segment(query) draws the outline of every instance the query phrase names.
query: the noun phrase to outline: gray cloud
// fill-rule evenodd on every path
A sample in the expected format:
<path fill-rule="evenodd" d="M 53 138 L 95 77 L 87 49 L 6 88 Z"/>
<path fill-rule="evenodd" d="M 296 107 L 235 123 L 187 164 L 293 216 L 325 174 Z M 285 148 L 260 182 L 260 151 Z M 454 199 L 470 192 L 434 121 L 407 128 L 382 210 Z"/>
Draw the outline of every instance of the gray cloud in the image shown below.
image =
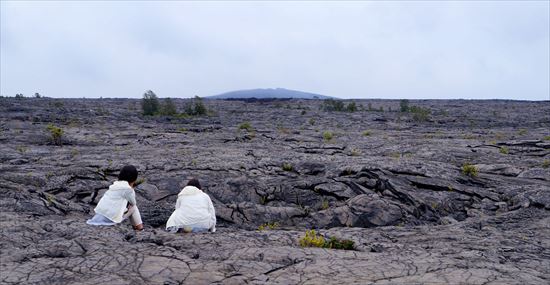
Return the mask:
<path fill-rule="evenodd" d="M 91 2 L 10 2 L 1 2 L 0 91 L 3 95 L 39 93 L 53 97 L 139 97 L 146 89 L 153 89 L 160 97 L 177 97 L 206 96 L 237 89 L 281 87 L 346 98 L 446 98 L 550 100 L 550 2 L 469 2 L 186 2 Z"/>

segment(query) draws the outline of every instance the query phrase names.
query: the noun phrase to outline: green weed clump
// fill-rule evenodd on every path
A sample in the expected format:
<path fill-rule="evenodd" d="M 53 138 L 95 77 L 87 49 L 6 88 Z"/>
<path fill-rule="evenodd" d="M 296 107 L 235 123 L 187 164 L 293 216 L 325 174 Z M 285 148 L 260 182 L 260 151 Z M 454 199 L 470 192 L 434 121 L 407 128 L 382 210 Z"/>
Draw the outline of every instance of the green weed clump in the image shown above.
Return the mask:
<path fill-rule="evenodd" d="M 466 163 L 462 167 L 462 173 L 465 175 L 472 177 L 477 177 L 478 175 L 478 168 L 474 165 Z"/>
<path fill-rule="evenodd" d="M 274 230 L 278 228 L 280 226 L 278 222 L 268 223 L 270 222 L 262 224 L 258 227 L 258 231 L 270 230 Z"/>
<path fill-rule="evenodd" d="M 542 167 L 545 168 L 549 168 L 550 166 L 550 160 L 544 160 L 542 164 Z"/>
<path fill-rule="evenodd" d="M 238 129 L 243 130 L 252 131 L 253 129 L 250 123 L 248 122 L 245 122 L 241 123 L 238 127 Z"/>
<path fill-rule="evenodd" d="M 500 148 L 499 151 L 501 154 L 509 154 L 509 148 L 505 146 L 504 146 Z"/>
<path fill-rule="evenodd" d="M 299 241 L 300 246 L 305 247 L 314 247 L 334 249 L 354 250 L 354 242 L 350 240 L 341 240 L 334 237 L 326 238 L 322 235 L 318 234 L 313 230 L 307 230 L 305 234 Z"/>
<path fill-rule="evenodd" d="M 324 131 L 323 134 L 323 138 L 325 141 L 329 141 L 333 139 L 333 133 L 329 131 Z"/>
<path fill-rule="evenodd" d="M 369 131 L 365 131 L 361 134 L 364 136 L 370 136 L 371 134 L 371 132 Z"/>
<path fill-rule="evenodd" d="M 285 171 L 291 171 L 293 170 L 293 166 L 289 163 L 285 163 L 287 162 L 283 163 L 282 168 Z"/>
<path fill-rule="evenodd" d="M 54 144 L 59 145 L 63 144 L 62 143 L 62 137 L 64 132 L 63 129 L 60 128 L 52 124 L 48 124 L 47 129 L 50 133 L 51 138 Z"/>

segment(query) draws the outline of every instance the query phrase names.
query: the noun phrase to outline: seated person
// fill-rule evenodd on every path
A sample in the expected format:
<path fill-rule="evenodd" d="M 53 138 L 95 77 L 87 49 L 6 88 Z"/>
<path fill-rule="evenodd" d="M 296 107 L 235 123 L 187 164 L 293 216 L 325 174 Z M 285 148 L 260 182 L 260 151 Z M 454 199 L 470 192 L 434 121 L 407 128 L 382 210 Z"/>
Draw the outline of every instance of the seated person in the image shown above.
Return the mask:
<path fill-rule="evenodd" d="M 175 232 L 181 231 L 186 232 L 195 232 L 208 231 L 215 232 L 216 219 L 215 212 L 212 202 L 209 196 L 200 189 L 201 185 L 197 179 L 191 179 L 178 195 L 178 197 L 175 210 L 167 221 L 166 228 L 168 231 Z"/>
<path fill-rule="evenodd" d="M 123 167 L 118 176 L 118 181 L 115 181 L 104 194 L 94 210 L 96 215 L 91 219 L 87 221 L 87 224 L 94 225 L 114 225 L 122 222 L 122 221 L 128 217 L 135 230 L 142 230 L 143 226 L 140 214 L 136 204 L 135 192 L 133 188 L 138 176 L 138 171 L 133 165 L 127 165 Z"/>

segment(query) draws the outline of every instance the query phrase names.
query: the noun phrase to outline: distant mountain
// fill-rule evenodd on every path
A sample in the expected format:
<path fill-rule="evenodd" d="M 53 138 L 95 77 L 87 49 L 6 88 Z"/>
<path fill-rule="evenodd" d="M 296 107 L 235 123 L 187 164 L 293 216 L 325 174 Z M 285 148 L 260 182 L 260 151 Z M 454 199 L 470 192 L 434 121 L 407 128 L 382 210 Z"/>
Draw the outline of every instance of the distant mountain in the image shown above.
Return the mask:
<path fill-rule="evenodd" d="M 217 95 L 205 97 L 207 99 L 247 99 L 251 98 L 264 99 L 270 99 L 275 98 L 280 99 L 284 98 L 305 99 L 329 99 L 334 97 L 327 96 L 318 94 L 299 91 L 286 89 L 282 88 L 277 88 L 273 89 L 269 88 L 270 89 L 254 89 L 233 91 L 224 93 Z"/>

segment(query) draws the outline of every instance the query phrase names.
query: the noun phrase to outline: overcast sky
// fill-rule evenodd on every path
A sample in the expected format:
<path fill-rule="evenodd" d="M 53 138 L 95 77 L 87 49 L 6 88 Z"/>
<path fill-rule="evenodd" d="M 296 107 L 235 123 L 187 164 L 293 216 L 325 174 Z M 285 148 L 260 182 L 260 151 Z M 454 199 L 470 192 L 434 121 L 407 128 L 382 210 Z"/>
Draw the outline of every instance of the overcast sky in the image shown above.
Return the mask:
<path fill-rule="evenodd" d="M 206 96 L 241 89 L 282 87 L 344 98 L 445 98 L 550 100 L 550 1 L 536 1 L 374 2 L 251 2 L 174 2 L 118 1 L 1 2 L 0 93 L 6 97 L 21 93 L 29 96 L 37 92 L 50 97 L 141 97 L 145 90 L 151 89 L 160 97 L 177 97 Z"/>

